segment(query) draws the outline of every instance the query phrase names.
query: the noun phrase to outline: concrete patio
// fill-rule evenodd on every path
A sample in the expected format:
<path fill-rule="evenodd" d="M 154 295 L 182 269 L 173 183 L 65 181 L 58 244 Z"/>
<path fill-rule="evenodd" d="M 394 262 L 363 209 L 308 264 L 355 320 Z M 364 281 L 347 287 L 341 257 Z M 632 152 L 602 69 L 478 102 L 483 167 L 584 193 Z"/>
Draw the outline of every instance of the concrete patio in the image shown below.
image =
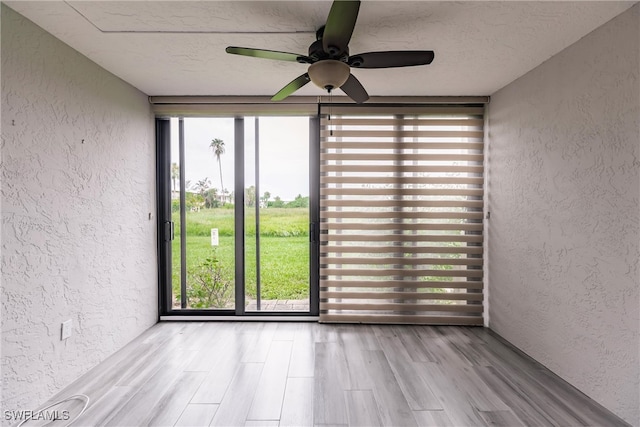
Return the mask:
<path fill-rule="evenodd" d="M 300 300 L 261 300 L 260 311 L 300 311 L 305 312 L 309 311 L 309 299 L 302 299 Z M 256 300 L 247 301 L 246 311 L 258 311 L 257 302 Z"/>

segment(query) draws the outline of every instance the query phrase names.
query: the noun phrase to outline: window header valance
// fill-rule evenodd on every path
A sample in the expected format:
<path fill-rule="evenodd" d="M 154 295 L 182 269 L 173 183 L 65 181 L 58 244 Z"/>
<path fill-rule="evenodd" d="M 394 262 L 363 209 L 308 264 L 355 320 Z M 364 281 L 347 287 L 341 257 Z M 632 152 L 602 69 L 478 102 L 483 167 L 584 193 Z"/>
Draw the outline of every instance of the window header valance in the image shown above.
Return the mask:
<path fill-rule="evenodd" d="M 273 103 L 268 96 L 155 96 L 148 99 L 153 106 L 153 110 L 156 116 L 225 116 L 229 117 L 259 115 L 279 115 L 302 116 L 314 115 L 318 113 L 319 105 L 328 103 L 329 99 L 327 96 L 315 97 L 292 96 L 283 101 Z M 345 96 L 334 96 L 332 100 L 332 108 L 348 107 L 350 111 L 365 111 L 377 105 L 386 105 L 394 104 L 399 108 L 408 108 L 415 107 L 423 109 L 425 105 L 435 106 L 440 105 L 474 105 L 481 106 L 489 102 L 489 97 L 371 97 L 367 104 L 357 105 Z"/>

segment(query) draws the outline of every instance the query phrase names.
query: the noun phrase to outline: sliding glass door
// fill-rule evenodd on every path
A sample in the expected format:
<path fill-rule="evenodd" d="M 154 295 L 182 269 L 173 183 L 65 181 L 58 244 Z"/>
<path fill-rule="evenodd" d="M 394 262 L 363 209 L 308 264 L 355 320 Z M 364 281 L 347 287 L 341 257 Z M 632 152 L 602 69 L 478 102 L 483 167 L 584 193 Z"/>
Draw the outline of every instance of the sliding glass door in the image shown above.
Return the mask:
<path fill-rule="evenodd" d="M 158 121 L 159 210 L 160 214 L 161 306 L 161 313 L 232 315 L 281 314 L 309 314 L 317 311 L 317 286 L 312 285 L 311 253 L 316 242 L 309 234 L 312 217 L 310 207 L 310 135 L 314 134 L 309 117 L 244 117 L 240 118 L 172 118 Z"/>

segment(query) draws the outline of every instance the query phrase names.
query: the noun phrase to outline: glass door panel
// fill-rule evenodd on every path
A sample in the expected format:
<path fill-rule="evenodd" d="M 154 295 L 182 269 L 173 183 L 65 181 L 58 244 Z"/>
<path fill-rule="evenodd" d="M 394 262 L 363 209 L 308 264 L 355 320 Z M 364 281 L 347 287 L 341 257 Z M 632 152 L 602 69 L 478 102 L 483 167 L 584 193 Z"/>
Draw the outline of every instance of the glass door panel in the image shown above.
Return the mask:
<path fill-rule="evenodd" d="M 234 309 L 234 197 L 230 189 L 234 189 L 234 120 L 225 118 L 175 118 L 171 124 L 171 209 L 174 228 L 174 239 L 172 243 L 172 308 L 177 309 Z"/>
<path fill-rule="evenodd" d="M 310 291 L 309 194 L 309 119 L 304 117 L 261 117 L 257 118 L 245 118 L 245 168 L 245 310 L 249 312 L 308 312 Z"/>

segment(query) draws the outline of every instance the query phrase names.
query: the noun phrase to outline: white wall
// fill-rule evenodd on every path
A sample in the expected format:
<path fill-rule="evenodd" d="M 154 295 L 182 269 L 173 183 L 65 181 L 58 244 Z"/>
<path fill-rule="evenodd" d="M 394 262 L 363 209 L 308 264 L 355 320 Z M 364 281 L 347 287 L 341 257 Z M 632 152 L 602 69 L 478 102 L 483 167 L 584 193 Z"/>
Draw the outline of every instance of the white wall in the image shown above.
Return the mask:
<path fill-rule="evenodd" d="M 155 238 L 154 130 L 153 117 L 146 96 L 117 78 L 3 5 L 1 26 L 2 138 L 1 200 L 2 204 L 2 405 L 4 410 L 33 409 L 157 321 L 157 283 Z M 64 342 L 60 340 L 61 321 L 74 321 L 74 335 Z"/>
<path fill-rule="evenodd" d="M 490 327 L 589 396 L 632 424 L 640 424 L 639 399 L 639 340 L 640 178 L 640 77 L 640 5 L 632 8 L 493 95 L 489 110 L 489 153 L 491 158 L 488 197 L 491 214 L 488 240 L 490 283 Z"/>

